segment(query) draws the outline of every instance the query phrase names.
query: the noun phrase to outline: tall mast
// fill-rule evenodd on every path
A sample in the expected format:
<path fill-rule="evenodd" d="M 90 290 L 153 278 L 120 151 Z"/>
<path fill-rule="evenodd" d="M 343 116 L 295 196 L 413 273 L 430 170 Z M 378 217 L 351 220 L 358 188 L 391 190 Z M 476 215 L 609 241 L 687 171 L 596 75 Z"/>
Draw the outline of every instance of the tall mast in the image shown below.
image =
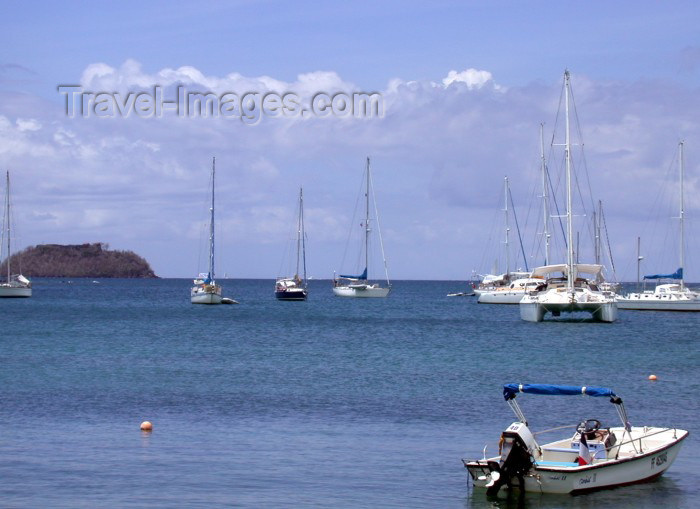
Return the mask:
<path fill-rule="evenodd" d="M 567 288 L 569 292 L 573 292 L 574 280 L 573 241 L 572 208 L 572 192 L 571 171 L 570 138 L 569 105 L 570 83 L 570 78 L 569 71 L 565 70 L 565 112 L 566 118 L 565 127 L 565 146 L 566 168 L 567 196 L 567 242 L 568 246 L 567 261 L 568 268 L 567 281 Z"/>
<path fill-rule="evenodd" d="M 643 260 L 643 256 L 641 256 L 641 241 L 639 236 L 637 239 L 637 292 L 641 291 L 640 290 L 640 269 L 641 261 Z"/>
<path fill-rule="evenodd" d="M 215 157 L 213 157 L 212 166 L 212 185 L 211 198 L 210 221 L 210 240 L 209 263 L 209 276 L 212 281 L 214 280 L 214 261 L 215 239 Z"/>
<path fill-rule="evenodd" d="M 369 241 L 370 231 L 371 231 L 369 222 L 370 220 L 370 205 L 369 207 L 370 199 L 370 159 L 371 158 L 367 157 L 366 178 L 367 178 L 366 187 L 366 207 L 365 230 L 365 270 L 368 271 L 368 255 Z"/>
<path fill-rule="evenodd" d="M 303 275 L 304 285 L 306 285 L 306 281 L 307 277 L 306 272 L 305 247 L 305 230 L 304 226 L 303 205 L 303 188 L 300 188 L 299 221 L 300 226 L 299 229 L 299 233 L 301 240 L 302 255 L 303 267 Z M 297 261 L 297 274 L 298 272 L 298 266 L 299 262 Z M 297 253 L 297 260 L 299 256 Z"/>
<path fill-rule="evenodd" d="M 11 225 L 10 216 L 10 188 L 9 169 L 6 173 L 6 215 L 5 215 L 7 223 L 6 224 L 7 246 L 7 283 L 10 283 L 11 276 L 10 259 L 11 252 L 10 223 Z"/>
<path fill-rule="evenodd" d="M 544 229 L 543 233 L 545 242 L 545 265 L 549 265 L 550 235 L 548 229 L 549 216 L 548 203 L 548 196 L 547 191 L 548 187 L 547 178 L 547 169 L 544 148 L 543 124 L 540 124 L 541 155 L 542 183 L 543 197 L 543 219 Z"/>
<path fill-rule="evenodd" d="M 679 158 L 680 180 L 680 212 L 679 216 L 680 222 L 680 266 L 682 271 L 684 268 L 684 189 L 683 185 L 684 181 L 684 163 L 683 158 L 684 154 L 683 150 L 684 144 L 682 140 L 679 144 Z M 681 277 L 680 284 L 682 290 L 684 287 L 684 281 Z"/>
<path fill-rule="evenodd" d="M 509 244 L 509 234 L 508 207 L 508 197 L 509 191 L 508 178 L 507 175 L 504 179 L 504 201 L 505 205 L 504 209 L 505 221 L 505 252 L 506 270 L 506 274 L 510 274 L 510 267 Z"/>

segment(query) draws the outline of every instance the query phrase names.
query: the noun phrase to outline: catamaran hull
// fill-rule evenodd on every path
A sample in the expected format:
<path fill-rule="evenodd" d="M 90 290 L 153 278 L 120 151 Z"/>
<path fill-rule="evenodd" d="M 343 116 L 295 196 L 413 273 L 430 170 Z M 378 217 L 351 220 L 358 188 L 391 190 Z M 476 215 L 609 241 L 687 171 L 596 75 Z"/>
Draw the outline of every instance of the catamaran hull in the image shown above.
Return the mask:
<path fill-rule="evenodd" d="M 221 304 L 222 300 L 222 296 L 218 294 L 214 293 L 200 293 L 195 295 L 191 295 L 191 304 L 206 304 L 208 305 Z"/>
<path fill-rule="evenodd" d="M 524 292 L 510 292 L 506 291 L 498 292 L 489 292 L 485 291 L 480 293 L 478 299 L 478 303 L 493 304 L 519 304 L 525 294 Z"/>
<path fill-rule="evenodd" d="M 619 309 L 632 310 L 667 311 L 679 311 L 700 312 L 700 300 L 688 300 L 664 301 L 659 299 L 651 300 L 642 300 L 618 298 L 617 305 Z"/>
<path fill-rule="evenodd" d="M 0 286 L 0 298 L 27 298 L 32 296 L 32 287 L 27 288 L 27 287 Z"/>
<path fill-rule="evenodd" d="M 375 288 L 371 287 L 360 288 L 348 287 L 334 287 L 333 290 L 334 295 L 342 297 L 359 298 L 382 298 L 387 297 L 390 291 L 390 288 L 383 288 L 379 287 Z"/>
<path fill-rule="evenodd" d="M 613 488 L 650 481 L 660 476 L 671 466 L 679 451 L 683 440 L 689 435 L 685 430 L 678 438 L 668 445 L 645 454 L 608 463 L 588 465 L 574 468 L 563 468 L 534 466 L 523 479 L 525 491 L 546 493 L 573 494 L 596 490 Z M 490 478 L 488 468 L 483 461 L 466 463 L 475 487 L 485 487 Z M 513 485 L 518 486 L 518 479 L 513 479 Z"/>
<path fill-rule="evenodd" d="M 520 311 L 521 319 L 532 322 L 542 322 L 547 312 L 552 313 L 555 317 L 562 313 L 568 313 L 585 312 L 590 313 L 593 319 L 597 321 L 609 323 L 614 322 L 617 318 L 617 306 L 615 302 L 595 303 L 542 303 L 524 298 L 520 303 Z"/>

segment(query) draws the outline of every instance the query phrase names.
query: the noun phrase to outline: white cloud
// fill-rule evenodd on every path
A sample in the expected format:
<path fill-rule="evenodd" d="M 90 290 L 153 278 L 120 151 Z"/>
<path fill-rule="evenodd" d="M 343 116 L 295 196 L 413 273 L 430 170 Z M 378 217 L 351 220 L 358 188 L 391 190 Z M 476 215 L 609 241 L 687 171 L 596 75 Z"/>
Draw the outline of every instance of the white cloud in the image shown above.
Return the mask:
<path fill-rule="evenodd" d="M 357 198 L 365 157 L 371 155 L 383 229 L 393 244 L 387 247 L 390 265 L 399 277 L 463 277 L 483 259 L 489 234 L 486 227 L 501 207 L 502 177 L 509 174 L 523 229 L 534 238 L 536 204 L 539 158 L 539 123 L 545 122 L 550 137 L 561 86 L 559 77 L 549 77 L 548 82 L 519 87 L 503 87 L 489 71 L 470 68 L 430 80 L 392 79 L 381 91 L 386 105 L 383 119 L 263 119 L 254 127 L 226 119 L 188 119 L 169 116 L 158 119 L 125 118 L 103 119 L 66 118 L 58 108 L 47 111 L 37 97 L 31 112 L 20 115 L 0 100 L 0 165 L 17 173 L 14 188 L 23 237 L 27 243 L 105 241 L 121 247 L 158 253 L 150 258 L 159 274 L 188 275 L 195 268 L 171 252 L 197 254 L 193 224 L 206 219 L 208 179 L 212 156 L 217 156 L 217 199 L 222 230 L 222 256 L 237 276 L 273 276 L 279 265 L 278 251 L 292 231 L 298 186 L 304 184 L 314 276 L 323 278 L 338 268 Z M 640 205 L 652 201 L 679 138 L 687 138 L 688 190 L 697 185 L 700 151 L 691 141 L 700 139 L 700 123 L 695 116 L 700 100 L 692 89 L 670 83 L 601 83 L 573 74 L 574 90 L 594 195 L 604 201 L 613 241 L 623 254 L 641 229 Z M 291 82 L 268 76 L 248 77 L 235 72 L 213 77 L 190 65 L 147 73 L 137 61 L 127 61 L 117 68 L 101 63 L 87 66 L 80 81 L 85 89 L 119 91 L 181 84 L 216 91 L 294 91 L 303 96 L 319 91 L 356 91 L 359 87 L 331 71 L 302 72 Z M 689 199 L 689 214 L 699 213 L 700 204 Z"/>

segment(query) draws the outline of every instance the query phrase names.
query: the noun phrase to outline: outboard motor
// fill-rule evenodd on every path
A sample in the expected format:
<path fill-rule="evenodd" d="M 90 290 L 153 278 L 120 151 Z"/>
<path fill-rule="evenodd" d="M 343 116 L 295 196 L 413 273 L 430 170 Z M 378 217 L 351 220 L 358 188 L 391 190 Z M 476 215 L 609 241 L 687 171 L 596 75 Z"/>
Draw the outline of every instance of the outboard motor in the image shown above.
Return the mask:
<path fill-rule="evenodd" d="M 486 484 L 488 496 L 495 496 L 504 484 L 512 487 L 511 480 L 517 477 L 521 490 L 524 490 L 524 476 L 531 468 L 533 464 L 532 455 L 539 449 L 534 437 L 525 423 L 515 422 L 508 427 L 502 434 L 499 447 L 501 454 L 499 462 L 492 461 L 488 464 L 492 481 Z"/>

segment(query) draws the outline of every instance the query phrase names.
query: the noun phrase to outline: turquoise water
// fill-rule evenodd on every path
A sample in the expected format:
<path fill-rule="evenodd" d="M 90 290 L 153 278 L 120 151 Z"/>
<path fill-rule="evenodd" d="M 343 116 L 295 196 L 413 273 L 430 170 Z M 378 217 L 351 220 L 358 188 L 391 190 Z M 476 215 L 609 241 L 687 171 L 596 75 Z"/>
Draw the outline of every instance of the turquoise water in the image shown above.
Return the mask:
<path fill-rule="evenodd" d="M 700 314 L 621 312 L 616 324 L 569 322 L 533 324 L 520 321 L 517 306 L 478 305 L 473 298 L 446 298 L 447 292 L 464 290 L 464 283 L 397 281 L 388 300 L 333 298 L 329 281 L 312 281 L 308 302 L 278 302 L 273 298 L 274 281 L 225 280 L 224 293 L 242 302 L 236 306 L 194 306 L 189 303 L 189 280 L 120 280 L 82 281 L 37 280 L 31 300 L 0 300 L 0 460 L 0 506 L 7 507 L 521 507 L 694 507 L 700 493 L 700 449 L 696 443 L 700 377 L 697 335 Z M 471 489 L 460 458 L 480 458 L 485 444 L 493 454 L 501 431 L 515 419 L 500 393 L 504 382 L 554 383 L 609 386 L 624 398 L 633 425 L 674 426 L 692 431 L 675 463 L 664 477 L 653 483 L 574 497 L 529 494 L 523 501 L 502 494 L 498 501 L 487 501 L 484 492 Z M 609 403 L 588 398 L 523 396 L 519 402 L 535 430 L 597 417 L 606 425 L 617 425 L 617 415 Z M 143 419 L 154 422 L 153 433 L 138 430 Z M 657 383 L 646 381 L 651 372 L 660 377 Z"/>

